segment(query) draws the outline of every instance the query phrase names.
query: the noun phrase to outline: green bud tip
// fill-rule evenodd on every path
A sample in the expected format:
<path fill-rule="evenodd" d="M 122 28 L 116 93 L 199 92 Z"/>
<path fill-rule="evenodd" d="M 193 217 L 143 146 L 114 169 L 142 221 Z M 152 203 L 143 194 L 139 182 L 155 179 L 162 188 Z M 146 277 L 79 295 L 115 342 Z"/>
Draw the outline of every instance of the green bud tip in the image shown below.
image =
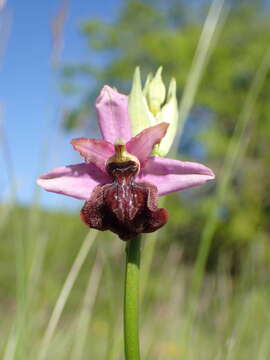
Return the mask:
<path fill-rule="evenodd" d="M 155 115 L 160 111 L 161 106 L 164 102 L 166 97 L 166 89 L 162 79 L 162 66 L 160 66 L 152 80 L 150 81 L 148 87 L 147 96 L 149 107 L 151 112 Z"/>

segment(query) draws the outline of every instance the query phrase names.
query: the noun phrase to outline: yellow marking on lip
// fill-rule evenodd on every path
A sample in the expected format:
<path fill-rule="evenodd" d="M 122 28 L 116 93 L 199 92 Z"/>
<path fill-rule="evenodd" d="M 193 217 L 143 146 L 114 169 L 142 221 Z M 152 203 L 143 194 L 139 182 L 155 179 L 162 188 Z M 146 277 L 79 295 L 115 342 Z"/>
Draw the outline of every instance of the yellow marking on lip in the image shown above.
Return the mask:
<path fill-rule="evenodd" d="M 130 161 L 132 161 L 139 165 L 139 161 L 137 157 L 129 153 L 126 149 L 126 145 L 122 139 L 117 139 L 114 145 L 115 150 L 115 154 L 107 160 L 107 165 L 111 163 L 122 163 Z"/>

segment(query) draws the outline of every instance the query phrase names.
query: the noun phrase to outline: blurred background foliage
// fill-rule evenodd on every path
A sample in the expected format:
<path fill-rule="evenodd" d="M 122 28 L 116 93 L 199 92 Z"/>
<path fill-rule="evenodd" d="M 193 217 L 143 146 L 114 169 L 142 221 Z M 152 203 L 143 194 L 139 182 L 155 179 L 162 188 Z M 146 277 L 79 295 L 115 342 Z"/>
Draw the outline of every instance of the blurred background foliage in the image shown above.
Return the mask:
<path fill-rule="evenodd" d="M 99 66 L 90 63 L 65 66 L 63 70 L 63 89 L 77 89 L 82 77 L 95 80 L 95 86 L 90 89 L 79 92 L 82 101 L 80 107 L 68 111 L 62 124 L 66 131 L 81 127 L 92 117 L 93 102 L 100 87 L 105 83 L 117 87 L 120 91 L 128 93 L 130 88 L 130 79 L 135 67 L 139 64 L 143 74 L 155 71 L 159 65 L 163 65 L 165 82 L 173 75 L 178 83 L 178 98 L 181 99 L 201 32 L 207 9 L 205 2 L 172 1 L 126 1 L 115 22 L 105 23 L 97 19 L 85 22 L 82 27 L 82 33 L 88 46 L 103 58 L 104 62 Z M 269 9 L 264 1 L 233 1 L 226 3 L 227 13 L 225 24 L 221 24 L 211 46 L 212 51 L 187 122 L 179 148 L 178 158 L 203 161 L 213 168 L 217 175 L 216 183 L 220 181 L 225 156 L 237 122 L 255 77 L 256 72 L 269 48 Z M 244 134 L 244 139 L 238 161 L 224 199 L 218 210 L 218 221 L 210 256 L 211 264 L 216 263 L 218 254 L 226 252 L 231 258 L 231 268 L 235 269 L 240 266 L 239 261 L 245 260 L 245 250 L 250 244 L 263 242 L 268 249 L 269 229 L 269 172 L 270 112 L 269 101 L 270 95 L 269 70 L 256 100 L 249 124 Z M 168 227 L 174 241 L 185 244 L 186 258 L 195 260 L 200 235 L 211 205 L 211 195 L 216 196 L 212 186 L 172 197 L 169 206 L 171 217 Z M 270 253 L 267 249 L 261 260 L 268 262 Z"/>
<path fill-rule="evenodd" d="M 269 239 L 270 227 L 270 166 L 270 105 L 270 49 L 269 1 L 257 0 L 225 0 L 223 16 L 218 19 L 217 31 L 211 42 L 206 65 L 180 140 L 176 145 L 177 153 L 170 155 L 179 159 L 203 162 L 215 171 L 217 180 L 199 188 L 160 198 L 160 205 L 169 209 L 170 222 L 158 232 L 145 236 L 142 259 L 141 285 L 141 324 L 142 358 L 146 360 L 270 360 L 270 292 L 269 281 L 270 247 Z M 0 301 L 2 312 L 0 331 L 0 356 L 5 360 L 83 360 L 90 359 L 123 360 L 122 309 L 124 254 L 125 244 L 110 233 L 88 232 L 77 214 L 41 210 L 37 192 L 35 200 L 29 207 L 20 207 L 14 197 L 10 203 L 1 203 L 0 212 L 1 254 L 0 269 Z M 172 75 L 177 79 L 179 103 L 185 95 L 198 45 L 209 9 L 210 1 L 160 0 L 124 1 L 116 19 L 106 23 L 96 18 L 82 23 L 81 32 L 90 51 L 85 63 L 63 64 L 61 71 L 61 88 L 68 99 L 81 99 L 78 107 L 65 109 L 61 125 L 63 130 L 70 135 L 96 137 L 95 98 L 103 85 L 107 84 L 129 94 L 134 67 L 140 66 L 143 76 L 163 65 L 164 80 L 167 84 Z M 216 6 L 223 1 L 215 1 Z"/>

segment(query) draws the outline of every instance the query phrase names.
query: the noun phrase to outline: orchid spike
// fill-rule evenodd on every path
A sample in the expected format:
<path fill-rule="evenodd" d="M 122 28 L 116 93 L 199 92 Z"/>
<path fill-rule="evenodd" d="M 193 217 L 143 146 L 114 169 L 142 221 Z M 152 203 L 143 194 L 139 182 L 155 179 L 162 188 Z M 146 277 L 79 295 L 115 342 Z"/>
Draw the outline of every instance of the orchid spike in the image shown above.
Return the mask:
<path fill-rule="evenodd" d="M 101 91 L 96 103 L 99 124 L 103 139 L 98 140 L 85 138 L 73 139 L 71 143 L 84 159 L 83 163 L 61 167 L 39 177 L 37 183 L 46 190 L 77 198 L 86 201 L 81 211 L 82 220 L 90 227 L 102 230 L 110 230 L 118 234 L 121 239 L 126 240 L 133 238 L 141 233 L 152 232 L 164 225 L 168 219 L 167 210 L 158 208 L 157 201 L 159 196 L 200 185 L 214 178 L 214 174 L 211 169 L 201 164 L 193 162 L 184 162 L 176 160 L 151 156 L 153 147 L 160 143 L 166 134 L 169 124 L 163 122 L 145 129 L 135 136 L 131 138 L 131 124 L 128 111 L 128 97 L 106 86 Z"/>

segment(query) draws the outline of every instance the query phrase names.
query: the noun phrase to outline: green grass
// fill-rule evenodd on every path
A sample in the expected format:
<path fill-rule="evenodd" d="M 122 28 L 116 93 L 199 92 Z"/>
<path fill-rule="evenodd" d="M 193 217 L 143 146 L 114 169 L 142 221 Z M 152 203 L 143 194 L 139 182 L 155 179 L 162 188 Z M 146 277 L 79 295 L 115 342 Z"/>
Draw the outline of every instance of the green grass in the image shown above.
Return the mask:
<path fill-rule="evenodd" d="M 190 283 L 193 268 L 183 261 L 181 245 L 174 242 L 163 242 L 162 237 L 158 242 L 141 306 L 142 359 L 227 359 L 268 359 L 270 354 L 270 345 L 268 341 L 270 317 L 269 305 L 270 299 L 270 288 L 267 278 L 267 270 L 260 266 L 255 254 L 260 252 L 259 245 L 253 244 L 247 259 L 247 263 L 238 275 L 233 277 L 228 273 L 225 260 L 220 262 L 216 272 L 206 274 L 203 284 L 203 290 L 199 297 L 199 310 L 193 322 L 192 332 L 187 342 L 183 342 L 182 334 L 186 324 L 189 306 L 187 300 L 192 298 Z M 0 292 L 1 308 L 0 343 L 2 358 L 6 360 L 15 359 L 39 359 L 50 317 L 67 275 L 87 234 L 87 229 L 82 225 L 78 216 L 55 213 L 38 212 L 35 225 L 36 232 L 31 232 L 28 227 L 31 209 L 24 209 L 15 207 L 9 215 L 8 220 L 1 229 L 1 253 Z M 48 359 L 123 359 L 122 318 L 122 304 L 125 251 L 124 243 L 108 233 L 101 233 L 92 245 L 65 305 L 51 341 L 47 344 L 46 354 Z"/>

